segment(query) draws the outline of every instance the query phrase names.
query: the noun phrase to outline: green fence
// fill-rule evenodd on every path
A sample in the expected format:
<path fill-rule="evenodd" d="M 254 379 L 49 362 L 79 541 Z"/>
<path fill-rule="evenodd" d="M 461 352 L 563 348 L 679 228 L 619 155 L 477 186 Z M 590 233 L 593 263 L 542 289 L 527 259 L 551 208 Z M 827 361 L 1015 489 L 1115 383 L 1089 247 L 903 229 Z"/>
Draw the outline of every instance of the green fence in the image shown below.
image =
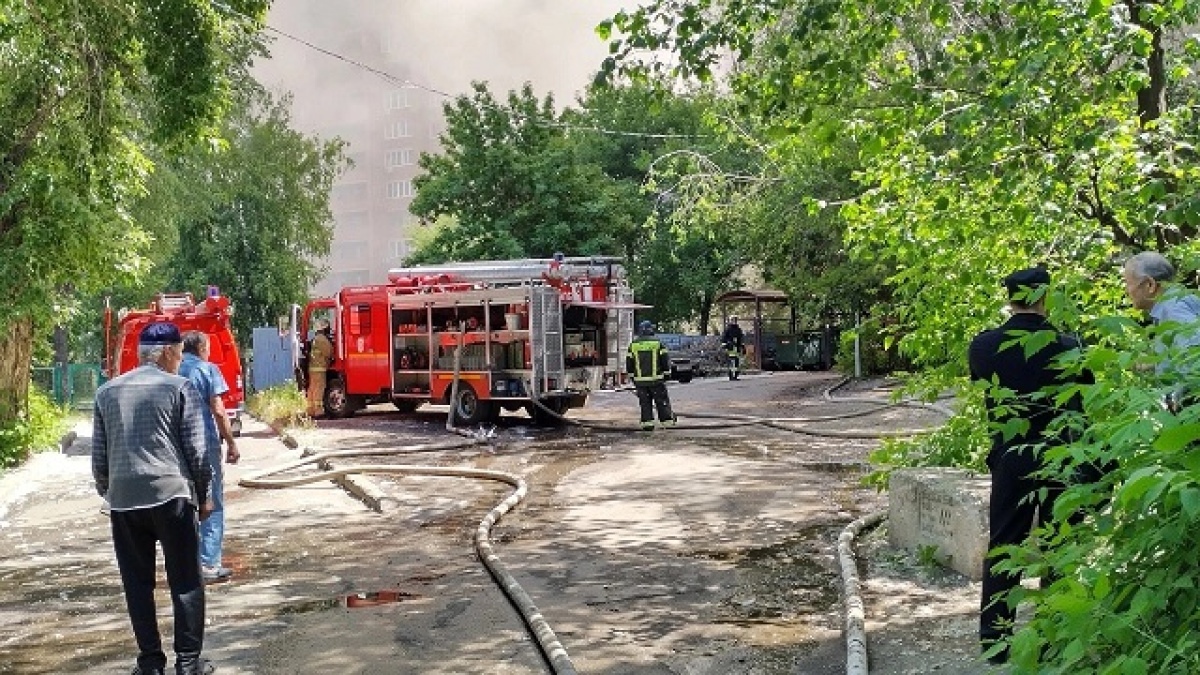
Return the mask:
<path fill-rule="evenodd" d="M 68 405 L 74 409 L 89 409 L 92 405 L 94 393 L 105 380 L 99 364 L 67 364 L 57 366 L 33 368 L 32 377 L 33 383 L 52 395 L 55 401 L 60 405 Z"/>

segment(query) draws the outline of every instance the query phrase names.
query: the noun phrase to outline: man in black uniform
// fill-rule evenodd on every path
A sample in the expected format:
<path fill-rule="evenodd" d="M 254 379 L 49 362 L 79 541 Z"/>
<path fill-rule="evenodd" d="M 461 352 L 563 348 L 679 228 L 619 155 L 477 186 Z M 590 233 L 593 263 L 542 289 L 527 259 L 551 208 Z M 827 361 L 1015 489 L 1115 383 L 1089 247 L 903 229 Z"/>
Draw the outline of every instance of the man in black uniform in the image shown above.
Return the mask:
<path fill-rule="evenodd" d="M 1022 543 L 1029 534 L 1037 511 L 1039 525 L 1050 520 L 1055 499 L 1064 486 L 1032 475 L 1042 467 L 1041 455 L 1045 445 L 1062 445 L 1071 439 L 1048 434 L 1047 428 L 1064 409 L 1056 406 L 1054 388 L 1075 382 L 1090 384 L 1093 380 L 1089 373 L 1072 379 L 1055 363 L 1058 356 L 1081 347 L 1077 339 L 1057 331 L 1046 319 L 1044 293 L 1051 279 L 1043 267 L 1018 270 L 1004 279 L 1013 315 L 1000 327 L 980 333 L 970 344 L 968 357 L 971 379 L 993 383 L 985 399 L 991 429 L 991 448 L 987 460 L 991 475 L 989 548 Z M 984 561 L 979 638 L 985 650 L 1011 635 L 1016 608 L 1008 606 L 1008 593 L 1021 582 L 1019 575 L 1003 573 L 993 568 L 997 560 L 990 557 Z M 1021 336 L 1050 330 L 1055 336 L 1044 347 L 1027 356 L 1022 342 L 1007 345 Z M 1027 429 L 1006 439 L 999 426 L 1019 417 L 1028 423 Z M 990 658 L 995 662 L 1007 661 L 1006 650 Z M 1068 408 L 1078 410 L 1078 401 L 1072 401 Z M 1039 492 L 1045 487 L 1045 500 L 1039 500 Z"/>
<path fill-rule="evenodd" d="M 638 337 L 630 344 L 626 360 L 626 372 L 631 375 L 640 406 L 641 430 L 652 430 L 654 426 L 654 409 L 657 408 L 659 422 L 666 426 L 674 426 L 677 418 L 672 411 L 665 380 L 670 370 L 669 354 L 660 341 L 656 339 L 654 326 L 650 321 L 644 320 L 638 326 Z"/>

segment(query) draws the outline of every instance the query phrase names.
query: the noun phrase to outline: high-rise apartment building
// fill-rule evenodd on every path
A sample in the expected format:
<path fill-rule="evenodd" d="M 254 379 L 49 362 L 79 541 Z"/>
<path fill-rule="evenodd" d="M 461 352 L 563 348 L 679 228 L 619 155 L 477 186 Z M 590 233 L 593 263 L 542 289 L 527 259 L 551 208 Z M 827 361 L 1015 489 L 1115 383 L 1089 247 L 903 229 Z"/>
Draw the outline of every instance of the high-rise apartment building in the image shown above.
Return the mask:
<path fill-rule="evenodd" d="M 382 27 L 338 11 L 342 4 L 322 0 L 295 0 L 276 4 L 271 16 L 272 24 L 338 28 L 315 32 L 321 44 L 277 37 L 271 48 L 272 59 L 258 67 L 258 75 L 268 88 L 289 90 L 293 95 L 293 122 L 298 129 L 327 138 L 339 137 L 349 144 L 345 150 L 354 165 L 337 179 L 330 198 L 335 230 L 329 257 L 323 261 L 329 273 L 312 288 L 315 295 L 331 294 L 342 286 L 383 282 L 389 268 L 399 266 L 412 248 L 411 232 L 417 221 L 408 210 L 416 191 L 413 182 L 419 171 L 417 164 L 420 153 L 438 151 L 445 97 L 416 86 L 415 66 L 401 58 L 394 36 Z"/>

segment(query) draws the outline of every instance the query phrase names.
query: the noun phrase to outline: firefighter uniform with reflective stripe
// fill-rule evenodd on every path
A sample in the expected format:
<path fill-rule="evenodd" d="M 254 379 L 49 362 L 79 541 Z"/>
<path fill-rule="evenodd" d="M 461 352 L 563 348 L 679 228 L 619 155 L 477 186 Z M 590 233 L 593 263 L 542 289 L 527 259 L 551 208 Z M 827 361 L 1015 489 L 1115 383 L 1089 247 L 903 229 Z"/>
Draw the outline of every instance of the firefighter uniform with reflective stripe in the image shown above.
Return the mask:
<path fill-rule="evenodd" d="M 650 429 L 654 428 L 654 409 L 657 408 L 658 420 L 665 425 L 675 425 L 676 418 L 672 411 L 665 380 L 670 368 L 669 356 L 665 347 L 655 337 L 643 336 L 634 340 L 630 345 L 626 361 L 626 371 L 631 375 L 640 406 L 642 429 Z"/>
<path fill-rule="evenodd" d="M 308 366 L 308 412 L 310 416 L 316 417 L 324 414 L 324 394 L 327 382 L 327 371 L 333 359 L 333 344 L 324 329 L 317 331 L 311 343 Z"/>

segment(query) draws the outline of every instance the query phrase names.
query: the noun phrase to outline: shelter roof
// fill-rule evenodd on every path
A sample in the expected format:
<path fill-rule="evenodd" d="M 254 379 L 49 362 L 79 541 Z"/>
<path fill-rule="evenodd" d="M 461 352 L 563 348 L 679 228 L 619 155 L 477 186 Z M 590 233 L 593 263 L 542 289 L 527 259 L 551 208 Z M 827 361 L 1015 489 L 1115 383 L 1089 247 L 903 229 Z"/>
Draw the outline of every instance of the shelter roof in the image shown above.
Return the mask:
<path fill-rule="evenodd" d="M 724 292 L 714 300 L 714 304 L 745 302 L 785 303 L 789 301 L 787 294 L 779 289 L 740 289 Z"/>

